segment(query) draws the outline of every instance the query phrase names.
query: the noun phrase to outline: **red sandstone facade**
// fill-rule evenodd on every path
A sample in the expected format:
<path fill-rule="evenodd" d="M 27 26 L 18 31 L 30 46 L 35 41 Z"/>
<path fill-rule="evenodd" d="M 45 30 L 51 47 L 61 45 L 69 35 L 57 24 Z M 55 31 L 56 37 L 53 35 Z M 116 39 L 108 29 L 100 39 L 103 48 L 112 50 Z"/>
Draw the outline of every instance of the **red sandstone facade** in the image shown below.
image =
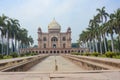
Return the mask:
<path fill-rule="evenodd" d="M 42 32 L 42 30 L 39 26 L 38 31 L 38 48 L 34 48 L 24 49 L 20 50 L 23 52 L 28 52 L 41 53 L 39 54 L 44 53 L 64 53 L 79 52 L 83 52 L 87 49 L 81 48 L 71 48 L 71 29 L 69 26 L 66 32 L 61 32 L 61 27 L 55 20 L 54 18 L 53 20 L 48 26 L 48 33 Z"/>
<path fill-rule="evenodd" d="M 41 28 L 38 28 L 38 48 L 42 49 L 49 48 L 47 49 L 52 48 L 54 49 L 57 48 L 55 49 L 60 48 L 71 48 L 71 28 L 69 27 L 66 32 L 61 32 L 61 27 L 55 20 L 55 18 L 48 26 L 48 33 L 46 33 L 42 32 Z"/>

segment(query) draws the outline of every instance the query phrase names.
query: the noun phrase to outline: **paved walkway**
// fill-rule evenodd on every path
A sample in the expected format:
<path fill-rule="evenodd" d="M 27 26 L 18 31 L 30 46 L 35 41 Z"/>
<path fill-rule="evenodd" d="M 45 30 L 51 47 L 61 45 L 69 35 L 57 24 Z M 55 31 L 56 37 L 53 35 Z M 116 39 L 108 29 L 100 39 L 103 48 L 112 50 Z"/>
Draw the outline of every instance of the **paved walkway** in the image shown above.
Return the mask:
<path fill-rule="evenodd" d="M 28 72 L 39 72 L 46 73 L 46 72 L 48 73 L 57 72 L 55 71 L 60 72 L 72 72 L 83 71 L 83 69 L 82 69 L 68 60 L 67 60 L 64 58 L 60 56 L 49 56 L 48 58 L 38 64 L 31 68 Z"/>

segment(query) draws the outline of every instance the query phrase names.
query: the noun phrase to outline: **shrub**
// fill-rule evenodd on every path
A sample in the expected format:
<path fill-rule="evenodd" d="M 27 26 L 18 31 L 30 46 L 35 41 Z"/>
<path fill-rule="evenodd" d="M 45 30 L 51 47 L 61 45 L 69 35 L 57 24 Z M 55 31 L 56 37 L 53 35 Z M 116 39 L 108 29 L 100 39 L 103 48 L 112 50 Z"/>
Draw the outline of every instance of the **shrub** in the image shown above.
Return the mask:
<path fill-rule="evenodd" d="M 28 52 L 24 54 L 27 56 L 29 56 L 32 55 Z"/>
<path fill-rule="evenodd" d="M 74 52 L 70 53 L 73 55 L 80 55 L 80 53 Z"/>
<path fill-rule="evenodd" d="M 97 57 L 98 56 L 101 54 L 97 52 L 93 52 L 95 53 L 92 53 L 92 55 Z"/>
<path fill-rule="evenodd" d="M 30 53 L 31 56 L 34 56 L 36 54 L 34 53 Z"/>
<path fill-rule="evenodd" d="M 31 56 L 37 55 L 37 53 L 30 53 Z"/>
<path fill-rule="evenodd" d="M 113 58 L 115 55 L 116 57 L 116 53 L 112 52 L 108 51 L 110 52 L 107 52 L 105 53 L 106 57 Z"/>
<path fill-rule="evenodd" d="M 23 53 L 19 55 L 22 57 L 24 57 L 26 55 Z"/>
<path fill-rule="evenodd" d="M 9 59 L 13 57 L 9 55 L 7 57 L 7 55 L 2 58 L 4 59 Z"/>
<path fill-rule="evenodd" d="M 116 56 L 117 54 L 119 57 L 120 53 L 120 52 L 116 52 Z"/>
<path fill-rule="evenodd" d="M 80 53 L 80 55 L 83 55 L 83 53 Z"/>
<path fill-rule="evenodd" d="M 84 56 L 90 56 L 92 54 L 88 53 L 85 53 Z"/>
<path fill-rule="evenodd" d="M 113 58 L 120 59 L 120 55 L 118 55 Z"/>
<path fill-rule="evenodd" d="M 104 54 L 98 56 L 101 57 L 106 58 L 106 55 Z"/>
<path fill-rule="evenodd" d="M 18 54 L 14 52 L 9 54 L 11 55 L 9 56 L 12 56 L 14 58 L 18 57 Z"/>
<path fill-rule="evenodd" d="M 3 59 L 3 55 L 1 53 L 0 55 L 0 59 Z"/>

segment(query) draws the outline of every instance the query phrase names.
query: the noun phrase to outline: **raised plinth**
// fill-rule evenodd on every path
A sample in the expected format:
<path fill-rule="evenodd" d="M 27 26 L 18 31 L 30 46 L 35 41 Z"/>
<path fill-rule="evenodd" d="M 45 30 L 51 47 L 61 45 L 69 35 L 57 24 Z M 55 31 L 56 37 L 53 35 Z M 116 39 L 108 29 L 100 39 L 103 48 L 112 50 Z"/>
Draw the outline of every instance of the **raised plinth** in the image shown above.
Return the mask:
<path fill-rule="evenodd" d="M 120 71 L 88 71 L 86 72 L 67 72 L 61 73 L 63 72 L 57 73 L 58 72 L 54 73 L 48 73 L 32 72 L 8 72 L 10 73 L 4 72 L 0 73 L 0 80 L 119 80 L 120 78 Z"/>

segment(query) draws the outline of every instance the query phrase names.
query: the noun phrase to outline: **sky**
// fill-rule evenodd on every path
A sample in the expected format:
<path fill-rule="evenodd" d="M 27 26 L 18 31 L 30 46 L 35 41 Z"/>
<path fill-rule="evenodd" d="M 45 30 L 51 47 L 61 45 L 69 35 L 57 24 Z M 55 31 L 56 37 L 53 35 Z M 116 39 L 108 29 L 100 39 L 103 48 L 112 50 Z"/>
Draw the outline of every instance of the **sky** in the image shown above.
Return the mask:
<path fill-rule="evenodd" d="M 72 33 L 72 42 L 76 42 L 79 38 L 79 34 L 88 27 L 89 21 L 89 20 L 93 18 L 93 16 L 97 14 L 96 10 L 97 8 L 101 8 L 104 6 L 106 7 L 106 11 L 109 13 L 112 13 L 119 8 L 120 8 L 120 0 L 0 0 L 0 15 L 5 14 L 5 15 L 11 17 L 9 18 L 14 18 L 19 20 L 21 25 L 21 28 L 25 28 L 28 30 L 28 34 L 32 36 L 34 40 L 34 45 L 37 45 L 37 37 L 38 39 L 37 31 L 38 27 L 41 27 L 43 33 L 48 31 L 48 24 L 55 18 L 57 22 L 61 25 L 61 32 L 66 32 L 67 28 L 70 27 L 71 27 Z"/>

